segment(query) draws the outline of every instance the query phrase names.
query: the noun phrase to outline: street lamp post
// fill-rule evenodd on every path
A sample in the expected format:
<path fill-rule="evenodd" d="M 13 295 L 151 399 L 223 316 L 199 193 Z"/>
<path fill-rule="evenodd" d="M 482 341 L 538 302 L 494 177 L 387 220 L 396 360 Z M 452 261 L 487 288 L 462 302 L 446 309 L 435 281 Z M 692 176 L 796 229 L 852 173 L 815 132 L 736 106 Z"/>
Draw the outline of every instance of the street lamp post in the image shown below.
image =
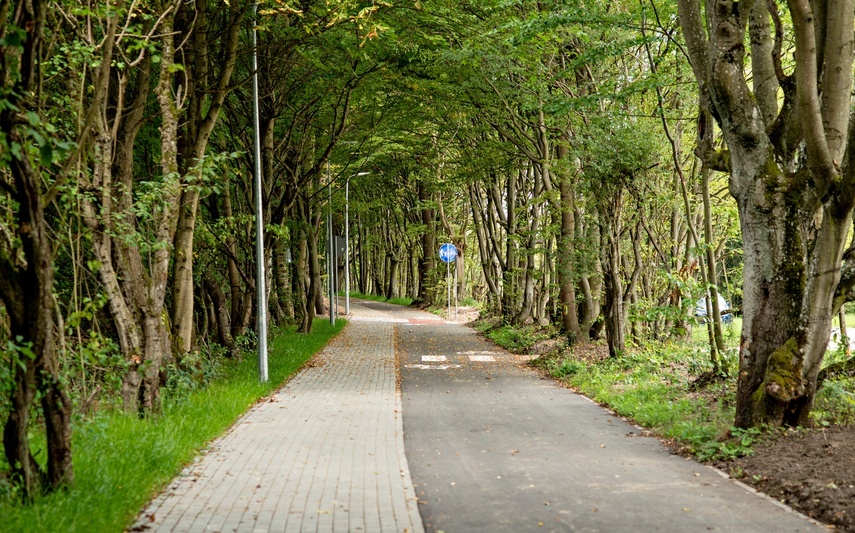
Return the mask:
<path fill-rule="evenodd" d="M 350 299 L 349 295 L 350 289 L 350 275 L 349 258 L 350 254 L 349 237 L 349 182 L 350 178 L 347 179 L 346 184 L 345 225 L 345 241 L 346 245 L 345 256 L 345 316 L 349 316 L 350 306 Z M 362 172 L 359 172 L 353 176 L 361 176 L 369 174 L 371 172 L 366 171 Z"/>
<path fill-rule="evenodd" d="M 253 3 L 252 37 L 253 101 L 254 153 L 254 178 L 256 249 L 256 271 L 258 350 L 258 367 L 259 381 L 263 383 L 268 381 L 267 316 L 265 260 L 263 237 L 263 205 L 262 201 L 260 131 L 259 108 L 259 96 L 257 46 L 257 2 Z"/>
<path fill-rule="evenodd" d="M 329 296 L 329 317 L 331 326 L 335 326 L 336 311 L 335 306 L 335 266 L 334 264 L 335 260 L 334 237 L 332 225 L 332 197 L 331 180 L 329 163 L 327 163 L 328 199 L 328 215 L 327 219 L 328 241 L 328 274 Z"/>

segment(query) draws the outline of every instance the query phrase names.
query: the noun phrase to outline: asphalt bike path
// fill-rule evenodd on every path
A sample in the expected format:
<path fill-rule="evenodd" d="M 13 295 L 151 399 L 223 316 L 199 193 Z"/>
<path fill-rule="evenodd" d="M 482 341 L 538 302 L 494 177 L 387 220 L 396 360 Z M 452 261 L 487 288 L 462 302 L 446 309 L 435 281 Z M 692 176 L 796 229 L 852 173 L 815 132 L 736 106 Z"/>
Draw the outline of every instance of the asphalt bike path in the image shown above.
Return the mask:
<path fill-rule="evenodd" d="M 526 367 L 517 357 L 495 346 L 466 326 L 426 321 L 422 323 L 402 323 L 397 326 L 397 349 L 401 368 L 406 452 L 425 529 L 429 532 L 497 532 L 544 531 L 603 532 L 775 532 L 824 531 L 822 527 L 773 500 L 731 480 L 718 471 L 670 453 L 656 438 L 642 436 L 642 431 L 585 398 Z"/>
<path fill-rule="evenodd" d="M 251 409 L 176 478 L 140 515 L 132 530 L 190 532 L 373 532 L 628 531 L 822 531 L 820 527 L 783 506 L 729 480 L 712 469 L 672 455 L 655 439 L 640 436 L 640 431 L 584 398 L 543 378 L 466 327 L 423 312 L 381 303 L 353 301 L 348 326 L 284 387 Z"/>

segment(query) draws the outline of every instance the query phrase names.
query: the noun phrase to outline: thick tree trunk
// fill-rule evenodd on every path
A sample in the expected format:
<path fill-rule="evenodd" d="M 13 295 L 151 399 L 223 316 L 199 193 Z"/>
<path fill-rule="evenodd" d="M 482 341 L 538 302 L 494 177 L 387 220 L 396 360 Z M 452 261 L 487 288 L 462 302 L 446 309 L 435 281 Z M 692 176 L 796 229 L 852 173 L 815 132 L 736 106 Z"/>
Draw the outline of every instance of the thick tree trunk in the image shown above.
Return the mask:
<path fill-rule="evenodd" d="M 8 415 L 3 428 L 3 444 L 12 482 L 20 487 L 25 498 L 30 498 L 43 487 L 52 490 L 74 481 L 71 447 L 71 403 L 59 379 L 57 356 L 54 340 L 55 320 L 53 256 L 49 229 L 44 210 L 43 177 L 25 151 L 34 144 L 28 132 L 31 125 L 26 122 L 25 112 L 38 112 L 32 100 L 41 77 L 40 62 L 47 3 L 42 0 L 32 0 L 13 4 L 3 3 L 1 10 L 0 31 L 5 34 L 8 28 L 17 28 L 23 33 L 20 56 L 4 47 L 4 60 L 0 62 L 0 85 L 6 104 L 0 112 L 0 136 L 6 146 L 19 145 L 24 156 L 10 156 L 8 166 L 11 182 L 2 183 L 13 201 L 17 242 L 12 249 L 0 248 L 0 299 L 9 317 L 10 337 L 17 345 L 12 355 L 15 359 Z M 47 473 L 36 463 L 30 451 L 30 415 L 37 392 L 41 394 L 47 442 Z M 111 18 L 106 40 L 112 43 L 117 21 Z M 110 61 L 112 46 L 104 46 L 102 61 Z"/>
<path fill-rule="evenodd" d="M 13 159 L 10 164 L 17 205 L 18 234 L 26 263 L 25 267 L 16 267 L 4 252 L 0 252 L 0 274 L 7 278 L 0 288 L 0 293 L 10 318 L 12 339 L 24 339 L 17 351 L 10 412 L 4 427 L 4 448 L 14 481 L 20 484 L 26 497 L 32 496 L 43 481 L 51 489 L 73 481 L 73 472 L 71 452 L 71 403 L 59 379 L 54 334 L 53 260 L 47 224 L 42 204 L 41 177 L 26 158 Z M 48 446 L 47 476 L 43 474 L 29 453 L 29 418 L 36 392 L 41 392 Z M 23 142 L 7 115 L 0 117 L 0 127 L 12 142 Z"/>
<path fill-rule="evenodd" d="M 150 253 L 149 268 L 150 279 L 145 289 L 144 301 L 140 302 L 142 341 L 141 363 L 130 367 L 124 379 L 123 388 L 126 409 L 131 410 L 134 405 L 140 413 L 149 414 L 159 410 L 159 391 L 161 367 L 165 356 L 170 353 L 169 330 L 164 322 L 165 302 L 171 251 L 168 247 L 160 246 Z M 178 219 L 178 207 L 181 191 L 181 185 L 178 172 L 178 148 L 177 139 L 179 110 L 172 89 L 175 73 L 173 66 L 175 51 L 172 32 L 172 22 L 179 3 L 175 2 L 166 7 L 171 11 L 162 20 L 163 31 L 159 79 L 155 91 L 161 113 L 161 168 L 164 181 L 161 192 L 163 202 L 155 216 L 156 223 L 155 236 L 158 242 L 173 242 Z M 140 374 L 141 366 L 145 370 Z"/>
<path fill-rule="evenodd" d="M 178 222 L 174 246 L 175 250 L 173 262 L 173 283 L 174 287 L 172 315 L 173 319 L 173 342 L 176 353 L 186 353 L 192 351 L 193 310 L 194 306 L 193 253 L 193 244 L 199 200 L 198 184 L 191 182 L 191 188 L 183 190 L 181 197 Z"/>
<path fill-rule="evenodd" d="M 401 260 L 393 254 L 389 252 L 388 257 L 389 267 L 387 281 L 387 285 L 385 291 L 385 296 L 387 300 L 397 297 L 398 293 L 398 282 Z"/>
<path fill-rule="evenodd" d="M 308 250 L 308 242 L 309 236 L 304 222 L 301 229 L 297 259 L 296 274 L 299 297 L 300 313 L 300 324 L 299 331 L 305 333 L 310 333 L 315 313 L 313 302 L 315 297 L 311 294 L 311 286 L 309 273 Z M 303 212 L 304 208 L 302 202 L 300 204 L 300 211 Z"/>
<path fill-rule="evenodd" d="M 729 153 L 716 153 L 710 145 L 699 144 L 699 151 L 708 163 L 730 169 L 730 188 L 739 210 L 744 252 L 743 318 L 735 425 L 746 428 L 765 421 L 774 424 L 806 424 L 814 401 L 817 375 L 827 345 L 841 272 L 843 249 L 851 224 L 855 178 L 850 120 L 853 54 L 853 2 L 847 1 L 813 12 L 820 4 L 809 2 L 789 2 L 795 48 L 795 71 L 789 78 L 783 72 L 781 50 L 772 44 L 772 66 L 784 95 L 783 106 L 775 118 L 777 90 L 758 90 L 754 97 L 745 78 L 744 46 L 748 23 L 753 19 L 751 30 L 752 49 L 759 50 L 771 38 L 763 26 L 768 25 L 768 14 L 761 7 L 750 11 L 735 3 L 725 9 L 703 9 L 698 0 L 678 0 L 680 19 L 701 96 L 702 119 L 708 110 L 721 126 Z M 755 70 L 763 83 L 772 81 L 766 57 L 759 57 Z M 699 136 L 703 141 L 707 124 L 700 123 Z"/>
<path fill-rule="evenodd" d="M 421 238 L 422 253 L 418 263 L 418 293 L 416 298 L 418 302 L 433 305 L 435 298 L 434 278 L 433 273 L 436 268 L 437 247 L 436 242 L 436 223 L 434 210 L 428 206 L 431 196 L 424 181 L 418 180 L 418 196 L 421 207 L 421 221 L 423 228 Z"/>

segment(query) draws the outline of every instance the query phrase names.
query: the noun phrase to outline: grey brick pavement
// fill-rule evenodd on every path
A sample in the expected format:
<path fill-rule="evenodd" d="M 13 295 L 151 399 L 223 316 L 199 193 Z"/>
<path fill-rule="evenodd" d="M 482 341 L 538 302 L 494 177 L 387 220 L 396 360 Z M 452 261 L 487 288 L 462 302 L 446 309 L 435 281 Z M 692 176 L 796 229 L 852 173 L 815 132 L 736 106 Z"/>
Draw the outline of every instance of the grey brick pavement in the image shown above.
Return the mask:
<path fill-rule="evenodd" d="M 135 527 L 153 531 L 286 532 L 423 532 L 404 450 L 400 395 L 396 379 L 393 320 L 384 313 L 354 301 L 351 322 L 308 366 L 273 396 L 244 415 L 228 433 L 213 443 L 210 450 L 189 467 L 142 513 Z"/>

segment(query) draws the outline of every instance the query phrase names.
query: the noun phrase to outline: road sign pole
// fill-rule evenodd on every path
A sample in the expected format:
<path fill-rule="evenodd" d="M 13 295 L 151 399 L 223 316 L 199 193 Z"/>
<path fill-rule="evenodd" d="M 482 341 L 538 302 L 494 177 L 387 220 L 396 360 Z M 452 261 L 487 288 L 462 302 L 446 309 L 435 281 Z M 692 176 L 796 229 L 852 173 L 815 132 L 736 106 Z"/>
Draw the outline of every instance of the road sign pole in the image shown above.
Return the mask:
<path fill-rule="evenodd" d="M 345 256 L 345 282 L 344 286 L 345 294 L 345 316 L 348 317 L 350 312 L 350 283 L 349 240 L 349 178 L 345 184 L 345 241 L 346 245 Z"/>
<path fill-rule="evenodd" d="M 454 292 L 455 312 L 454 316 L 456 321 L 458 317 L 458 268 L 455 260 L 454 279 Z"/>
<path fill-rule="evenodd" d="M 446 262 L 447 268 L 447 302 L 448 304 L 447 319 L 451 320 L 451 281 L 450 262 Z"/>
<path fill-rule="evenodd" d="M 328 231 L 328 275 L 329 297 L 329 317 L 331 326 L 335 327 L 334 290 L 334 283 L 333 279 L 334 275 L 333 269 L 334 257 L 335 253 L 334 248 L 334 242 L 332 224 L 331 188 L 329 163 L 327 163 L 328 197 L 328 217 L 327 221 Z"/>

